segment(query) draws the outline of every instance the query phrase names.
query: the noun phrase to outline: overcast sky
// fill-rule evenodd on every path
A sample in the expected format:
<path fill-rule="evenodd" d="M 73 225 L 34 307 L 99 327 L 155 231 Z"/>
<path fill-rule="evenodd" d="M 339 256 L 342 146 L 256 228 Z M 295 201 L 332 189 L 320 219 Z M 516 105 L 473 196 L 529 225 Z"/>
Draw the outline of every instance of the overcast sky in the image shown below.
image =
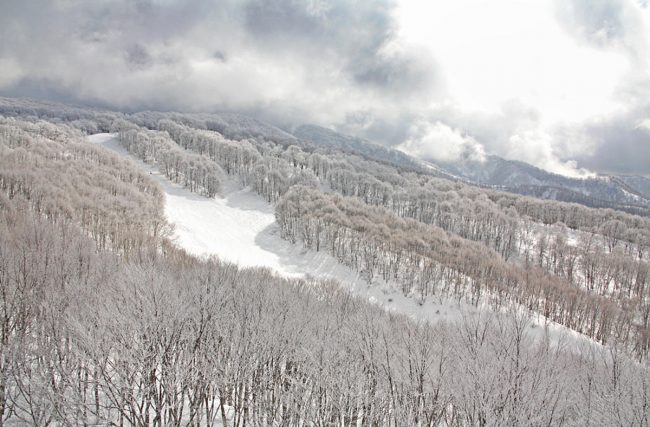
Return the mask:
<path fill-rule="evenodd" d="M 284 0 L 1 0 L 0 5 L 0 94 L 69 101 L 129 110 L 234 111 L 253 115 L 285 127 L 303 123 L 314 123 L 401 148 L 419 156 L 452 161 L 467 155 L 480 159 L 486 152 L 525 161 L 552 171 L 573 175 L 591 171 L 650 174 L 650 8 L 645 0 L 480 0 L 428 1 Z"/>

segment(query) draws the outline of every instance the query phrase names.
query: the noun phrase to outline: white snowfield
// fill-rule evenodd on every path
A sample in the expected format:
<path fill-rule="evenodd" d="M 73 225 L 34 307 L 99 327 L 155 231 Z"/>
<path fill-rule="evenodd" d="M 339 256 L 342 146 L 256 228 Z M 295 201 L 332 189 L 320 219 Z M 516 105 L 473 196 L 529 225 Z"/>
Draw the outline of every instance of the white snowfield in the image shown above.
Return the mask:
<path fill-rule="evenodd" d="M 372 301 L 416 319 L 433 321 L 457 319 L 460 315 L 460 307 L 453 303 L 437 301 L 430 297 L 422 306 L 415 299 L 406 297 L 389 284 L 377 279 L 371 286 L 353 270 L 339 263 L 335 258 L 323 251 L 318 252 L 304 249 L 301 244 L 294 245 L 280 237 L 280 230 L 275 221 L 273 206 L 251 190 L 242 187 L 237 180 L 226 176 L 221 196 L 212 199 L 193 193 L 168 180 L 156 170 L 155 166 L 147 164 L 130 155 L 119 143 L 115 134 L 102 133 L 89 136 L 88 140 L 129 158 L 158 182 L 165 191 L 165 213 L 169 222 L 175 224 L 174 239 L 177 244 L 192 254 L 199 256 L 216 255 L 221 259 L 247 267 L 267 267 L 285 277 L 304 277 L 308 275 L 318 278 L 335 279 L 356 294 L 364 296 Z"/>

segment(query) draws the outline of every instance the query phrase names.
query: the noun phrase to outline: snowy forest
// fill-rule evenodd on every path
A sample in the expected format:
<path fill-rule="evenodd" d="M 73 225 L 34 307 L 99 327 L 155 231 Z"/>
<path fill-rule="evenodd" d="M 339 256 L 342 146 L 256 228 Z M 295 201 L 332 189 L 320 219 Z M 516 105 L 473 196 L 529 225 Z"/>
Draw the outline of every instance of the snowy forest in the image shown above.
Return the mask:
<path fill-rule="evenodd" d="M 650 218 L 615 210 L 533 198 L 456 181 L 416 165 L 325 146 L 242 115 L 149 112 L 125 113 L 0 97 L 0 427 L 16 425 L 213 426 L 650 426 Z M 436 300 L 474 309 L 453 321 L 426 322 L 366 300 L 335 281 L 316 277 L 288 278 L 266 268 L 244 268 L 217 258 L 193 256 L 174 241 L 174 225 L 165 217 L 165 191 L 135 163 L 150 165 L 172 184 L 205 198 L 220 198 L 225 183 L 234 180 L 273 207 L 282 239 L 307 251 L 325 252 L 373 286 L 381 279 L 418 304 Z M 110 132 L 129 155 L 124 157 L 89 142 L 88 135 Z M 551 336 L 551 324 L 565 332 Z"/>

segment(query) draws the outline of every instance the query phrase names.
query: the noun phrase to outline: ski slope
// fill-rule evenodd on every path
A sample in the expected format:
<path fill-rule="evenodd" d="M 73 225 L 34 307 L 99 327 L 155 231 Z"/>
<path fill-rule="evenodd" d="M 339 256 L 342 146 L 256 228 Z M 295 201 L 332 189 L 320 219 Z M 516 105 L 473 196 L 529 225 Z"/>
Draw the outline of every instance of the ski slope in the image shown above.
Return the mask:
<path fill-rule="evenodd" d="M 139 167 L 157 181 L 165 192 L 165 214 L 168 221 L 174 225 L 174 242 L 192 254 L 200 257 L 216 255 L 221 259 L 246 267 L 267 267 L 285 277 L 304 277 L 308 275 L 317 278 L 336 280 L 351 291 L 387 308 L 407 315 L 415 319 L 433 321 L 457 319 L 460 315 L 460 307 L 465 305 L 429 299 L 421 305 L 414 299 L 405 296 L 388 283 L 376 279 L 371 286 L 353 270 L 339 263 L 335 258 L 323 251 L 318 252 L 304 249 L 301 244 L 294 245 L 280 237 L 280 231 L 275 219 L 272 205 L 248 188 L 243 188 L 236 180 L 226 175 L 221 196 L 210 199 L 191 192 L 171 182 L 158 172 L 155 166 L 147 164 L 130 155 L 118 142 L 116 135 L 103 133 L 89 136 L 87 140 L 129 158 Z"/>
<path fill-rule="evenodd" d="M 440 321 L 457 321 L 465 315 L 473 315 L 488 308 L 447 299 L 438 299 L 430 296 L 421 305 L 415 298 L 404 296 L 396 286 L 376 278 L 371 285 L 355 271 L 343 265 L 324 251 L 317 252 L 303 248 L 301 244 L 294 245 L 280 237 L 280 230 L 275 221 L 273 207 L 261 197 L 231 177 L 224 177 L 222 193 L 216 198 L 205 198 L 169 181 L 153 166 L 133 157 L 120 145 L 115 134 L 102 133 L 89 136 L 87 140 L 128 158 L 159 183 L 165 193 L 165 214 L 168 221 L 174 225 L 173 241 L 188 252 L 199 257 L 215 256 L 244 267 L 267 267 L 282 276 L 295 278 L 310 276 L 323 279 L 335 279 L 352 292 L 386 308 L 418 320 L 435 322 Z M 561 345 L 567 341 L 577 345 L 598 345 L 587 337 L 563 326 L 550 321 L 539 314 L 532 317 L 529 332 L 531 336 L 542 338 L 548 333 L 551 342 Z"/>

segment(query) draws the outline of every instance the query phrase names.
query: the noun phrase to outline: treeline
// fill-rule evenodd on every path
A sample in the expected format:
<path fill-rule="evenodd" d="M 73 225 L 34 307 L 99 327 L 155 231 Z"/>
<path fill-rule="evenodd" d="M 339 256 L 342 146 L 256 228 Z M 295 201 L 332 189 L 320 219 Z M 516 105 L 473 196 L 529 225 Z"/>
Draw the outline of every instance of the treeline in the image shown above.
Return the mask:
<path fill-rule="evenodd" d="M 401 216 L 413 218 L 426 223 L 436 225 L 462 237 L 482 242 L 507 258 L 516 253 L 515 239 L 528 221 L 546 225 L 563 224 L 572 229 L 601 235 L 615 244 L 607 246 L 610 250 L 623 243 L 630 254 L 642 257 L 650 248 L 650 219 L 608 209 L 592 209 L 580 205 L 543 200 L 475 187 L 419 174 L 396 175 L 382 165 L 374 167 L 366 162 L 360 162 L 350 155 L 346 160 L 352 161 L 353 166 L 318 155 L 316 162 L 309 155 L 304 166 L 312 168 L 318 178 L 327 182 L 333 190 L 345 196 L 358 197 L 367 204 L 381 206 L 391 209 Z"/>
<path fill-rule="evenodd" d="M 117 131 L 130 140 L 124 142 L 134 154 L 149 161 L 160 157 L 157 146 L 178 154 L 163 160 L 168 166 L 160 170 L 169 177 L 193 190 L 212 196 L 219 186 L 211 178 L 210 167 L 195 167 L 201 165 L 220 166 L 224 173 L 235 176 L 271 203 L 276 203 L 292 186 L 302 185 L 357 198 L 367 205 L 382 207 L 403 218 L 412 218 L 423 224 L 438 227 L 455 236 L 482 244 L 500 258 L 496 263 L 518 271 L 527 270 L 558 288 L 556 295 L 573 294 L 581 301 L 585 290 L 590 295 L 588 301 L 599 301 L 599 297 L 607 298 L 607 307 L 616 305 L 616 312 L 625 312 L 632 330 L 646 330 L 650 320 L 650 301 L 648 297 L 650 232 L 647 219 L 606 209 L 591 209 L 579 205 L 539 200 L 444 180 L 383 164 L 297 140 L 287 139 L 276 133 L 265 134 L 260 126 L 235 142 L 214 130 L 225 131 L 237 118 L 225 121 L 217 115 L 197 115 L 147 112 L 130 115 L 97 112 L 85 118 L 78 112 L 71 112 L 61 117 L 78 127 L 93 128 L 86 122 L 94 120 L 97 129 Z M 436 272 L 428 282 L 405 285 L 403 290 L 424 299 L 430 291 L 427 284 L 445 277 Z M 481 296 L 462 283 L 456 289 L 472 301 Z M 241 126 L 258 126 L 257 122 L 240 121 Z M 608 309 L 599 310 L 599 316 L 611 317 Z M 542 313 L 558 311 L 545 306 Z M 585 324 L 584 319 L 578 319 L 577 324 Z M 369 275 L 374 269 L 365 268 Z"/>
<path fill-rule="evenodd" d="M 232 114 L 200 114 L 168 113 L 147 111 L 130 114 L 94 109 L 74 107 L 53 103 L 23 99 L 0 98 L 0 114 L 7 116 L 29 118 L 37 118 L 54 122 L 65 122 L 88 133 L 113 132 L 118 130 L 116 123 L 127 121 L 150 129 L 159 129 L 159 122 L 168 120 L 190 129 L 218 133 L 235 142 L 245 141 L 283 146 L 298 145 L 307 155 L 318 152 L 328 157 L 334 153 L 338 153 L 336 163 L 342 159 L 354 169 L 383 181 L 388 170 L 390 175 L 416 176 L 427 181 L 436 182 L 435 186 L 454 187 L 453 191 L 459 192 L 473 200 L 469 194 L 485 194 L 498 207 L 515 207 L 520 216 L 532 218 L 536 222 L 547 224 L 563 223 L 574 229 L 588 228 L 594 225 L 599 226 L 613 218 L 624 222 L 629 229 L 650 229 L 648 218 L 641 217 L 609 209 L 595 209 L 572 203 L 550 201 L 472 186 L 458 182 L 453 182 L 426 175 L 420 169 L 414 170 L 407 167 L 389 162 L 365 161 L 358 155 L 344 154 L 329 147 L 319 148 L 318 144 L 296 138 L 278 129 L 248 117 Z M 634 237 L 634 233 L 630 232 L 630 238 Z"/>
<path fill-rule="evenodd" d="M 576 232 L 580 242 L 570 242 L 558 234 L 568 232 L 561 223 L 549 229 L 518 212 L 532 213 L 536 210 L 521 196 L 514 206 L 498 198 L 495 203 L 484 190 L 442 180 L 414 174 L 399 174 L 388 166 L 337 153 L 307 152 L 295 145 L 282 146 L 253 140 L 231 141 L 214 132 L 192 129 L 187 125 L 168 120 L 161 120 L 152 125 L 165 132 L 181 147 L 207 157 L 221 165 L 228 174 L 238 176 L 244 185 L 249 185 L 269 202 L 274 203 L 294 185 L 304 185 L 314 188 L 324 185 L 340 194 L 358 198 L 368 205 L 384 207 L 404 218 L 412 218 L 422 223 L 435 226 L 461 238 L 482 243 L 486 248 L 494 250 L 503 259 L 492 261 L 502 269 L 534 269 L 534 276 L 547 275 L 540 279 L 561 290 L 552 292 L 561 307 L 565 293 L 591 306 L 605 304 L 605 300 L 594 296 L 613 298 L 606 302 L 607 309 L 593 308 L 609 323 L 612 301 L 618 313 L 624 313 L 624 335 L 628 335 L 628 329 L 646 331 L 650 322 L 650 301 L 647 297 L 649 278 L 647 256 L 646 228 L 630 228 L 626 225 L 644 227 L 644 219 L 625 214 L 614 214 L 605 210 L 595 211 L 576 205 L 559 204 L 564 219 L 580 215 L 581 210 L 597 212 L 586 218 L 600 223 L 599 227 L 588 227 L 580 222 L 583 231 Z M 414 283 L 411 278 L 419 275 L 407 274 L 403 291 L 424 299 L 431 293 L 430 284 L 443 280 L 444 275 L 433 270 L 422 283 Z M 596 333 L 596 327 L 585 325 L 584 319 L 567 320 L 564 309 L 557 310 L 544 306 L 543 315 L 558 311 L 554 317 L 568 326 L 576 324 L 579 331 L 585 331 L 604 340 L 610 332 Z M 390 270 L 391 266 L 373 267 L 372 263 L 383 263 L 382 259 L 376 259 L 362 269 L 371 281 L 376 270 Z M 455 286 L 456 293 L 465 293 L 469 300 L 476 302 L 481 293 L 474 294 L 469 286 Z M 637 348 L 645 352 L 646 333 L 642 331 Z M 544 201 L 536 208 L 541 212 L 553 202 Z M 319 243 L 312 244 L 306 236 L 308 246 L 318 248 Z M 593 295 L 583 301 L 584 290 Z M 569 316 L 577 305 L 569 303 Z M 537 306 L 529 302 L 532 310 Z M 467 241 L 462 244 L 471 247 Z"/>
<path fill-rule="evenodd" d="M 242 269 L 214 260 L 200 261 L 171 246 L 163 237 L 162 194 L 154 182 L 127 163 L 99 148 L 77 140 L 72 129 L 38 122 L 17 124 L 9 121 L 0 151 L 4 167 L 22 155 L 34 161 L 20 164 L 29 170 L 49 172 L 48 179 L 25 180 L 0 192 L 0 425 L 132 425 L 136 426 L 357 425 L 499 426 L 504 425 L 607 425 L 648 426 L 650 392 L 647 362 L 632 362 L 612 341 L 607 349 L 552 343 L 543 331 L 541 340 L 529 337 L 530 325 L 519 313 L 467 315 L 454 325 L 417 323 L 352 296 L 335 283 L 282 279 L 263 269 Z M 339 245 L 346 246 L 355 233 L 381 237 L 375 242 L 357 242 L 356 256 L 372 267 L 374 246 L 394 237 L 396 248 L 406 248 L 395 261 L 399 276 L 409 262 L 414 265 L 429 243 L 442 252 L 468 247 L 482 257 L 486 247 L 439 231 L 411 240 L 411 230 L 431 231 L 434 227 L 400 218 L 383 208 L 370 208 L 359 200 L 338 198 L 344 202 Z M 92 228 L 84 219 L 82 206 L 97 194 L 108 201 L 97 214 L 98 224 L 112 224 L 116 241 L 98 239 L 105 228 Z M 288 183 L 296 176 L 292 158 L 301 153 L 269 146 L 269 163 L 286 169 Z M 52 197 L 53 210 L 40 210 L 33 196 L 56 191 L 60 183 L 70 199 Z M 461 287 L 476 285 L 468 272 L 458 274 L 451 268 L 445 270 Z M 105 182 L 82 174 L 102 170 L 116 179 Z M 337 218 L 340 212 L 325 203 L 324 218 Z M 139 245 L 116 243 L 145 233 Z M 142 199 L 127 205 L 123 199 L 140 194 Z M 64 170 L 79 182 L 64 183 Z M 142 220 L 137 228 L 128 227 L 134 217 Z M 491 272 L 478 262 L 475 271 Z M 294 214 L 295 227 L 305 219 Z M 60 161 L 65 169 L 46 166 Z M 306 195 L 318 193 L 300 186 Z M 79 162 L 86 157 L 97 159 L 89 163 Z M 494 251 L 489 262 L 501 259 Z M 130 191 L 120 190 L 121 179 Z M 134 216 L 140 209 L 151 212 Z"/>
<path fill-rule="evenodd" d="M 78 131 L 63 125 L 56 126 L 46 122 L 28 122 L 0 118 L 0 204 L 10 206 L 10 201 L 17 197 L 27 200 L 34 212 L 55 223 L 78 222 L 84 231 L 91 235 L 100 248 L 108 248 L 125 253 L 149 247 L 149 240 L 163 238 L 169 230 L 163 214 L 163 193 L 155 182 L 138 172 L 129 161 L 88 143 Z"/>
<path fill-rule="evenodd" d="M 175 142 L 186 150 L 192 150 L 200 155 L 204 155 L 214 161 L 219 163 L 223 167 L 227 174 L 237 174 L 246 175 L 251 173 L 256 163 L 260 162 L 262 159 L 261 155 L 249 141 L 245 140 L 235 142 L 227 139 L 215 132 L 198 132 L 194 130 L 170 120 L 160 120 L 157 124 L 157 128 L 162 131 L 166 131 Z"/>
<path fill-rule="evenodd" d="M 197 130 L 170 120 L 161 120 L 156 123 L 156 128 L 167 133 L 180 147 L 197 153 L 221 165 L 227 174 L 237 176 L 243 185 L 251 185 L 253 189 L 270 203 L 274 203 L 292 186 L 298 184 L 316 186 L 318 181 L 313 174 L 302 168 L 296 169 L 297 164 L 291 162 L 291 147 L 285 151 L 279 146 L 275 146 L 268 143 L 257 143 L 253 140 L 232 141 L 226 139 L 218 133 Z"/>
<path fill-rule="evenodd" d="M 128 152 L 146 162 L 155 164 L 161 172 L 171 181 L 180 184 L 191 191 L 210 197 L 217 195 L 221 188 L 221 177 L 223 172 L 218 164 L 201 155 L 192 153 L 181 149 L 170 139 L 166 133 L 134 128 L 131 126 L 121 126 L 118 136 L 120 144 L 126 148 Z"/>
<path fill-rule="evenodd" d="M 650 373 L 646 366 L 632 362 L 615 349 L 603 350 L 591 346 L 565 351 L 565 345 L 529 337 L 530 324 L 520 315 L 470 315 L 455 325 L 417 323 L 351 296 L 334 283 L 281 279 L 264 269 L 243 269 L 214 260 L 199 261 L 170 248 L 156 257 L 127 260 L 100 250 L 72 224 L 52 225 L 47 219 L 34 217 L 14 199 L 14 210 L 0 213 L 0 345 L 0 425 L 41 425 L 223 426 L 268 425 L 309 426 L 333 425 L 522 426 L 557 425 L 608 425 L 647 426 L 650 413 Z"/>
<path fill-rule="evenodd" d="M 650 328 L 635 322 L 633 302 L 628 300 L 626 310 L 606 298 L 593 295 L 558 278 L 545 275 L 543 271 L 532 267 L 522 268 L 505 262 L 494 252 L 481 245 L 450 235 L 440 228 L 401 218 L 380 207 L 370 207 L 355 199 L 324 194 L 316 190 L 295 186 L 276 205 L 276 218 L 283 236 L 294 242 L 301 241 L 305 246 L 316 250 L 325 249 L 342 262 L 365 275 L 370 282 L 376 275 L 399 284 L 405 295 L 414 294 L 418 296 L 439 295 L 460 300 L 467 300 L 474 304 L 486 300 L 496 310 L 517 304 L 603 343 L 614 339 L 630 342 L 638 355 L 645 356 L 650 348 Z"/>
<path fill-rule="evenodd" d="M 447 181 L 410 174 L 402 176 L 396 175 L 383 165 L 373 169 L 366 162 L 350 157 L 342 158 L 315 153 L 303 153 L 298 147 L 290 146 L 286 150 L 290 163 L 300 170 L 311 169 L 315 176 L 339 194 L 356 197 L 368 205 L 385 207 L 402 217 L 439 227 L 448 232 L 466 239 L 478 242 L 495 251 L 505 260 L 524 268 L 537 267 L 551 277 L 559 277 L 561 283 L 570 283 L 565 292 L 571 292 L 573 286 L 601 296 L 613 297 L 622 310 L 634 310 L 631 323 L 647 328 L 650 309 L 650 300 L 648 296 L 649 266 L 647 258 L 650 241 L 650 231 L 646 219 L 613 211 L 589 209 L 581 206 L 542 201 L 531 202 L 520 196 L 514 206 L 499 198 L 495 203 L 487 196 L 506 193 L 490 192 Z M 559 223 L 546 228 L 526 215 L 550 217 L 549 211 L 558 213 L 555 219 L 561 218 L 568 221 L 578 228 L 574 242 L 560 236 L 569 234 L 566 224 Z M 587 211 L 580 223 L 574 219 Z M 558 209 L 547 209 L 556 204 Z M 375 174 L 365 173 L 372 169 Z"/>
<path fill-rule="evenodd" d="M 650 219 L 609 209 L 593 209 L 578 204 L 550 201 L 472 186 L 458 182 L 453 182 L 427 175 L 419 169 L 400 168 L 396 165 L 366 160 L 357 155 L 346 154 L 328 147 L 322 148 L 317 144 L 298 139 L 273 127 L 243 116 L 224 114 L 194 114 L 147 112 L 128 114 L 106 111 L 75 108 L 63 105 L 32 101 L 0 98 L 0 109 L 1 114 L 28 117 L 39 117 L 53 121 L 64 121 L 88 133 L 116 131 L 126 122 L 152 129 L 162 130 L 161 123 L 170 123 L 186 132 L 200 132 L 226 139 L 235 144 L 254 144 L 258 150 L 260 146 L 275 146 L 283 150 L 292 145 L 300 152 L 295 160 L 305 159 L 299 166 L 304 169 L 313 160 L 313 172 L 321 182 L 328 182 L 327 170 L 332 168 L 333 188 L 347 196 L 357 196 L 356 192 L 360 189 L 359 197 L 372 204 L 388 200 L 388 196 L 408 187 L 409 192 L 427 184 L 427 191 L 434 190 L 432 197 L 438 197 L 441 192 L 450 193 L 447 198 L 459 198 L 469 212 L 476 209 L 483 217 L 497 211 L 510 218 L 515 211 L 521 220 L 530 220 L 544 224 L 562 223 L 573 229 L 599 233 L 599 227 L 613 219 L 623 222 L 627 228 L 623 238 L 647 251 L 650 246 Z M 382 184 L 382 189 L 372 195 L 366 191 L 372 178 Z M 485 195 L 490 203 L 490 212 L 484 212 L 485 206 L 473 206 L 473 202 L 478 196 L 482 199 L 479 204 L 483 204 Z M 334 176 L 346 172 L 356 174 L 338 183 Z M 312 159 L 314 153 L 322 158 Z M 180 139 L 175 137 L 176 142 L 180 144 Z"/>
<path fill-rule="evenodd" d="M 646 239 L 649 230 L 645 228 L 628 228 L 625 223 L 614 216 L 595 227 L 572 233 L 562 224 L 557 224 L 552 227 L 543 227 L 525 217 L 519 217 L 513 206 L 500 210 L 495 209 L 484 196 L 468 202 L 456 194 L 428 189 L 412 190 L 408 189 L 395 196 L 387 206 L 401 217 L 412 218 L 424 223 L 438 226 L 449 232 L 474 241 L 478 241 L 497 252 L 506 260 L 512 258 L 515 263 L 528 267 L 532 265 L 542 268 L 547 274 L 565 279 L 573 285 L 604 296 L 611 296 L 624 300 L 631 299 L 638 303 L 644 314 L 648 312 L 648 266 L 647 256 L 650 239 Z M 572 242 L 566 236 L 570 234 L 576 235 Z M 643 322 L 647 326 L 647 313 Z"/>

